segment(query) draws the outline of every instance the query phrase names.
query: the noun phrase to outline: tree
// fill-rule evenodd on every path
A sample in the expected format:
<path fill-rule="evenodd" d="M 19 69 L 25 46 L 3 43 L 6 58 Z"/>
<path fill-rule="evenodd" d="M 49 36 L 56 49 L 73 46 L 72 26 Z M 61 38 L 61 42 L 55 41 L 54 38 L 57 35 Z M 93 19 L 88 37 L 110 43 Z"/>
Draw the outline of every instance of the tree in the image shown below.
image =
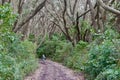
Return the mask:
<path fill-rule="evenodd" d="M 112 23 L 116 25 L 116 28 L 120 33 L 119 18 L 120 20 L 119 16 L 120 12 L 118 8 L 115 8 L 114 2 L 115 3 L 119 3 L 119 1 L 117 0 L 93 0 L 70 0 L 29 0 L 31 1 L 25 0 L 13 0 L 15 1 L 7 0 L 2 0 L 2 3 L 6 2 L 10 2 L 18 6 L 16 10 L 13 5 L 15 11 L 17 11 L 17 12 L 19 15 L 15 23 L 14 24 L 13 31 L 19 33 L 19 32 L 23 34 L 24 35 L 23 39 L 28 37 L 31 33 L 35 35 L 35 37 L 38 37 L 40 35 L 44 36 L 48 33 L 49 37 L 55 32 L 64 34 L 67 40 L 73 43 L 73 45 L 77 43 L 81 40 L 89 42 L 92 40 L 91 29 L 93 29 L 95 33 L 98 33 L 100 31 L 101 33 L 104 32 L 106 23 L 108 23 L 108 20 L 110 16 L 117 19 Z M 90 24 L 89 28 L 87 28 L 83 27 L 83 22 L 87 22 Z"/>

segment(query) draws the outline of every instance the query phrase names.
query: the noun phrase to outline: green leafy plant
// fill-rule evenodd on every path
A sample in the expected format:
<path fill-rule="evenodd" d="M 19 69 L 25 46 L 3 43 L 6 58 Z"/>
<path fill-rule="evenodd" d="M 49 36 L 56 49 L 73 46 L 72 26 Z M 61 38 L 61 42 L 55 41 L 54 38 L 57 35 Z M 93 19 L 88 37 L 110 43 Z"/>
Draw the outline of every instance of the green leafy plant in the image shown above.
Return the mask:
<path fill-rule="evenodd" d="M 36 59 L 35 52 L 36 45 L 29 41 L 25 40 L 26 41 L 21 41 L 19 36 L 17 35 L 13 32 L 12 31 L 12 27 L 15 20 L 16 16 L 17 15 L 13 14 L 11 6 L 7 3 L 4 5 L 0 5 L 0 80 L 23 80 L 25 75 L 26 75 L 30 72 L 34 70 L 36 70 L 34 69 L 38 67 L 37 66 L 38 60 Z"/>
<path fill-rule="evenodd" d="M 65 63 L 66 61 L 65 65 L 73 69 L 77 69 L 77 70 L 81 71 L 82 67 L 85 63 L 87 60 L 88 55 L 87 52 L 87 47 L 88 43 L 83 41 L 80 41 L 79 43 L 78 41 L 78 45 L 77 43 L 73 49 L 72 53 L 70 54 L 69 55 L 66 60 Z"/>
<path fill-rule="evenodd" d="M 120 58 L 118 52 L 119 54 L 119 47 L 115 45 L 119 43 L 119 41 L 116 42 L 117 39 L 118 41 L 117 36 L 119 35 L 115 35 L 116 31 L 115 33 L 112 29 L 109 29 L 105 31 L 103 35 L 99 36 L 101 37 L 97 39 L 99 40 L 100 38 L 101 40 L 98 44 L 98 42 L 96 43 L 97 40 L 96 40 L 90 45 L 90 49 L 88 53 L 89 54 L 88 59 L 85 65 L 84 66 L 83 70 L 86 72 L 88 80 L 119 80 L 120 78 L 120 76 L 117 75 L 120 75 L 119 68 L 117 65 L 118 65 L 118 62 Z"/>

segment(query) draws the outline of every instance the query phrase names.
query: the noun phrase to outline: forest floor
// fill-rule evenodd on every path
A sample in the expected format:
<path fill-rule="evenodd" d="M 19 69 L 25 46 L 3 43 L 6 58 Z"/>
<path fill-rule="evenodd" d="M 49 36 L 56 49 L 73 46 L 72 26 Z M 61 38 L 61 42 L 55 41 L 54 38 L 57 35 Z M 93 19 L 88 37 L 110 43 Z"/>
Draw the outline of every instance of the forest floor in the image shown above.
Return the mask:
<path fill-rule="evenodd" d="M 83 73 L 76 73 L 69 69 L 58 63 L 48 60 L 46 60 L 44 64 L 41 60 L 38 68 L 34 73 L 32 73 L 23 80 L 85 80 L 83 75 L 81 74 Z"/>

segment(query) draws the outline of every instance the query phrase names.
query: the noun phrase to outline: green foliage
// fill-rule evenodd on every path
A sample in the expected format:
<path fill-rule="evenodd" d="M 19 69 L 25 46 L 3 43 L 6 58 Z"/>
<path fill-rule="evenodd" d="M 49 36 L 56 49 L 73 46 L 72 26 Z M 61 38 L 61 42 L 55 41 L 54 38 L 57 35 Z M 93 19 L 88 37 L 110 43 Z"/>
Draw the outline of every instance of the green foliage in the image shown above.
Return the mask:
<path fill-rule="evenodd" d="M 105 31 L 103 36 L 102 34 L 99 39 L 98 37 L 98 40 L 102 38 L 102 40 L 98 43 L 97 44 L 95 40 L 90 46 L 90 49 L 88 53 L 89 54 L 88 59 L 88 60 L 84 66 L 83 70 L 85 71 L 88 76 L 88 80 L 119 80 L 120 78 L 120 77 L 119 74 L 120 76 L 119 67 L 117 66 L 118 64 L 118 62 L 120 58 L 118 53 L 120 53 L 119 49 L 118 47 L 120 46 L 115 46 L 119 44 L 119 41 L 116 42 L 116 40 L 119 40 L 115 38 L 117 38 L 117 33 L 115 36 L 116 31 L 115 33 L 112 29 L 109 29 Z"/>
<path fill-rule="evenodd" d="M 95 31 L 94 30 L 89 23 L 90 22 L 88 22 L 84 20 L 80 20 L 80 27 L 79 25 L 80 34 L 79 35 L 81 40 L 84 41 L 88 41 L 86 38 L 86 36 L 89 36 L 91 32 L 89 31 L 91 30 Z M 75 39 L 73 38 L 77 35 L 78 36 L 77 32 L 78 34 L 78 32 L 75 25 L 71 26 L 68 30 L 69 34 L 71 37 L 71 38 Z"/>
<path fill-rule="evenodd" d="M 67 45 L 67 41 L 63 39 L 64 38 L 62 36 L 57 37 L 59 36 L 56 34 L 55 34 L 50 38 L 52 39 L 46 39 L 40 46 L 37 50 L 37 53 L 40 59 L 43 53 L 44 54 L 49 57 L 51 57 L 55 59 L 57 59 L 58 62 L 58 59 L 61 60 L 60 58 L 63 57 L 63 56 L 60 57 L 61 56 L 59 54 L 63 55 L 60 53 L 66 53 L 67 54 L 70 49 L 68 51 L 68 47 L 69 47 L 73 46 L 69 43 Z M 58 58 L 57 54 L 59 55 L 59 57 Z M 61 39 L 60 37 L 61 37 L 62 37 Z"/>
<path fill-rule="evenodd" d="M 65 62 L 68 56 L 72 53 L 73 49 L 73 47 L 71 43 L 66 41 L 57 41 L 57 47 L 56 45 L 55 55 L 54 53 L 52 57 L 53 59 L 54 60 L 60 62 Z"/>
<path fill-rule="evenodd" d="M 48 39 L 47 35 L 46 38 L 44 42 L 38 47 L 37 52 L 39 58 L 43 57 L 42 56 L 42 54 L 47 55 L 45 56 L 50 57 L 52 54 L 53 56 L 56 51 L 56 47 L 59 45 L 59 41 L 64 40 L 63 36 L 61 36 L 56 33 L 55 35 L 54 33 L 54 35 L 49 38 L 51 39 Z M 39 42 L 39 44 L 40 44 L 40 43 Z"/>
<path fill-rule="evenodd" d="M 85 34 L 86 30 L 92 29 L 89 23 L 86 21 L 81 20 L 81 32 L 82 36 Z"/>
<path fill-rule="evenodd" d="M 29 41 L 34 42 L 35 42 L 35 35 L 33 34 L 29 34 Z"/>
<path fill-rule="evenodd" d="M 6 79 L 11 80 L 23 80 L 24 76 L 35 69 L 37 66 L 37 61 L 39 61 L 35 58 L 34 51 L 35 53 L 34 49 L 35 51 L 35 45 L 32 43 L 28 41 L 23 41 L 25 42 L 14 43 L 10 46 L 9 46 L 10 48 L 8 49 L 7 47 L 8 51 L 2 52 L 4 51 L 0 51 L 0 65 L 1 63 L 0 72 L 0 79 L 3 80 L 8 80 Z"/>
<path fill-rule="evenodd" d="M 56 45 L 56 41 L 54 41 L 50 40 L 52 41 L 48 40 L 46 41 L 40 45 L 40 46 L 37 50 L 37 54 L 40 59 L 42 57 L 42 53 L 43 54 L 47 56 L 51 56 L 50 55 L 55 53 Z"/>
<path fill-rule="evenodd" d="M 14 20 L 15 22 L 15 16 L 17 15 L 13 14 L 12 9 L 9 4 L 5 4 L 4 6 L 0 5 L 0 80 L 23 80 L 24 76 L 28 74 L 29 72 L 34 70 L 37 66 L 37 59 L 35 57 L 35 53 L 34 55 L 35 51 L 36 45 L 31 42 L 27 41 L 28 40 L 24 41 L 21 41 L 19 36 L 17 35 L 13 32 L 12 31 L 12 27 Z"/>
<path fill-rule="evenodd" d="M 80 41 L 79 43 L 74 46 L 76 47 L 74 47 L 72 52 L 67 58 L 65 62 L 66 62 L 65 65 L 73 69 L 76 69 L 80 71 L 82 69 L 81 65 L 82 67 L 85 63 L 87 59 L 88 54 L 87 56 L 86 52 L 87 54 L 87 47 L 88 43 L 86 42 Z"/>
<path fill-rule="evenodd" d="M 12 9 L 9 4 L 6 3 L 4 6 L 0 5 L 0 30 L 3 30 L 7 27 L 9 31 L 12 27 L 10 26 L 12 26 L 15 20 L 16 16 L 12 11 Z"/>
<path fill-rule="evenodd" d="M 115 39 L 119 37 L 119 33 L 118 33 L 113 29 L 109 26 L 107 26 L 107 30 L 106 28 L 105 32 L 101 33 L 93 33 L 95 32 L 92 33 L 93 35 L 94 40 L 96 40 L 100 42 L 102 40 L 103 42 L 104 39 L 109 40 Z"/>
<path fill-rule="evenodd" d="M 116 69 L 112 68 L 114 69 L 107 69 L 103 72 L 102 72 L 97 76 L 95 80 L 120 80 L 120 69 Z"/>
<path fill-rule="evenodd" d="M 118 38 L 119 34 L 116 32 L 114 32 L 116 31 L 110 28 L 107 28 L 107 29 L 100 37 L 107 40 L 110 40 Z"/>
<path fill-rule="evenodd" d="M 3 48 L 8 46 L 8 44 L 9 46 L 12 41 L 13 39 L 14 41 L 14 33 L 12 31 L 12 27 L 14 20 L 15 22 L 16 15 L 12 13 L 12 9 L 9 4 L 5 4 L 4 6 L 0 5 L 0 44 Z"/>

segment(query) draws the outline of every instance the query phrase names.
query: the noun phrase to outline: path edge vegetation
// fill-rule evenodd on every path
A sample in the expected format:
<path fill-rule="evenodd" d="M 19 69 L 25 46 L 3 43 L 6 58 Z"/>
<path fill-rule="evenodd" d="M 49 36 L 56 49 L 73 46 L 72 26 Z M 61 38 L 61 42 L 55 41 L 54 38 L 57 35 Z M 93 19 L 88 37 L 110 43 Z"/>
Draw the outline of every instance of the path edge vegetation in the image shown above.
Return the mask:
<path fill-rule="evenodd" d="M 19 35 L 15 33 L 12 31 L 12 27 L 18 15 L 14 13 L 13 14 L 13 10 L 10 5 L 11 4 L 5 3 L 4 5 L 0 5 L 0 80 L 23 80 L 25 76 L 29 74 L 31 72 L 35 70 L 38 66 L 38 59 L 36 57 L 35 53 L 36 48 L 36 44 L 33 43 L 28 40 L 21 41 L 21 36 L 23 36 L 19 34 Z"/>

